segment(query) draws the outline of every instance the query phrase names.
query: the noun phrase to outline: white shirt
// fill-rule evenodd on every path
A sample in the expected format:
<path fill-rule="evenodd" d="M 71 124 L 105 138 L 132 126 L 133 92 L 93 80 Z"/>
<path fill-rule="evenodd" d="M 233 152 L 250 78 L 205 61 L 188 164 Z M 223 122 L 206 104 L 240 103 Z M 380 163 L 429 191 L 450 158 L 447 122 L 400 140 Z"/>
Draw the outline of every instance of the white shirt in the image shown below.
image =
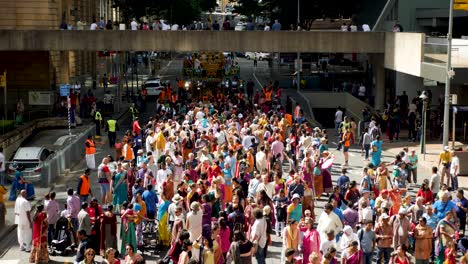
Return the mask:
<path fill-rule="evenodd" d="M 267 164 L 266 156 L 265 152 L 259 151 L 256 155 L 256 164 L 257 170 L 261 171 L 260 172 L 265 168 L 266 168 L 266 162 Z"/>
<path fill-rule="evenodd" d="M 131 30 L 138 30 L 138 23 L 136 21 L 132 21 L 130 25 L 131 26 Z"/>
<path fill-rule="evenodd" d="M 199 210 L 196 215 L 191 210 L 187 215 L 187 223 L 190 222 L 189 225 L 190 225 L 188 229 L 190 236 L 190 241 L 194 241 L 201 235 L 202 231 L 202 217 L 203 213 Z"/>
<path fill-rule="evenodd" d="M 438 193 L 440 189 L 440 176 L 436 173 L 431 176 L 429 187 L 431 187 L 433 183 L 434 185 L 434 186 L 432 190 L 433 193 Z"/>
<path fill-rule="evenodd" d="M 248 151 L 248 150 L 252 144 L 252 139 L 255 139 L 255 137 L 251 135 L 248 135 L 243 138 L 242 143 L 244 150 Z"/>
<path fill-rule="evenodd" d="M 344 31 L 342 32 L 348 31 L 348 26 L 346 25 L 342 25 L 341 27 L 341 31 Z"/>
<path fill-rule="evenodd" d="M 359 88 L 359 96 L 365 96 L 366 91 L 366 87 L 363 85 L 362 84 Z"/>
<path fill-rule="evenodd" d="M 98 26 L 96 23 L 92 23 L 90 26 L 90 30 L 97 30 Z"/>
<path fill-rule="evenodd" d="M 459 159 L 457 156 L 453 156 L 452 159 L 451 163 L 450 172 L 452 175 L 453 177 L 454 175 L 458 176 L 459 172 L 459 166 L 460 168 Z"/>
<path fill-rule="evenodd" d="M 266 25 L 264 29 L 264 31 L 270 31 L 271 29 L 269 25 Z"/>
<path fill-rule="evenodd" d="M 19 195 L 15 203 L 15 224 L 22 226 L 29 226 L 30 224 L 27 213 L 31 211 L 31 207 L 30 202 L 20 195 Z"/>
<path fill-rule="evenodd" d="M 357 32 L 357 26 L 355 25 L 351 25 L 350 28 L 351 32 Z"/>
<path fill-rule="evenodd" d="M 4 172 L 5 170 L 5 157 L 3 153 L 1 151 L 0 153 L 0 164 L 1 162 L 0 168 L 0 172 Z"/>
<path fill-rule="evenodd" d="M 343 225 L 341 221 L 338 216 L 334 213 L 332 212 L 329 214 L 325 213 L 327 212 L 322 212 L 319 219 L 318 223 L 317 230 L 319 233 L 322 240 L 327 240 L 327 237 L 326 232 L 330 230 L 333 230 L 335 234 L 337 234 L 342 231 Z"/>
<path fill-rule="evenodd" d="M 44 203 L 45 210 L 47 214 L 47 219 L 49 224 L 55 224 L 57 221 L 59 217 L 60 210 L 58 202 L 55 200 L 46 200 Z"/>
<path fill-rule="evenodd" d="M 179 29 L 179 25 L 178 24 L 174 24 L 171 26 L 171 30 L 173 31 L 177 31 Z"/>
<path fill-rule="evenodd" d="M 156 177 L 157 190 L 159 191 L 162 190 L 162 186 L 165 181 L 167 180 L 168 171 L 167 167 L 166 170 L 165 170 L 162 169 L 158 170 Z"/>
<path fill-rule="evenodd" d="M 368 24 L 363 24 L 362 27 L 363 31 L 366 32 L 370 32 L 371 30 Z"/>
<path fill-rule="evenodd" d="M 255 234 L 257 236 L 258 246 L 264 249 L 267 241 L 266 237 L 267 231 L 267 226 L 266 222 L 264 218 L 260 218 L 262 219 L 256 219 L 252 227 L 251 236 L 251 238 L 254 238 Z"/>
<path fill-rule="evenodd" d="M 409 113 L 414 112 L 412 113 L 416 113 L 417 108 L 416 104 L 412 103 L 410 103 L 409 106 L 408 111 L 409 109 Z"/>
<path fill-rule="evenodd" d="M 343 112 L 341 110 L 337 110 L 337 112 L 335 114 L 335 123 L 341 123 L 343 120 Z"/>
<path fill-rule="evenodd" d="M 323 240 L 320 245 L 320 251 L 324 253 L 326 253 L 327 252 L 329 248 L 333 247 L 333 248 L 337 249 L 337 245 L 336 244 L 335 239 L 331 240 L 325 239 L 327 240 Z"/>
<path fill-rule="evenodd" d="M 156 140 L 156 137 L 155 136 L 151 137 L 153 136 L 148 136 L 146 139 L 145 143 L 146 151 L 148 152 L 153 150 L 153 147 L 152 146 Z"/>

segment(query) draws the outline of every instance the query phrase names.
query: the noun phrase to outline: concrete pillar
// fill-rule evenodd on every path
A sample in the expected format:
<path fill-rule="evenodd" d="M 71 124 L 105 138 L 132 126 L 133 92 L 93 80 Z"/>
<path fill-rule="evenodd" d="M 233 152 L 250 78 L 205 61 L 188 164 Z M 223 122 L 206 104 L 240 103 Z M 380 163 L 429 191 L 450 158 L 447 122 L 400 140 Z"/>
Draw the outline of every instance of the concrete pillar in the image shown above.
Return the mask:
<path fill-rule="evenodd" d="M 370 57 L 370 61 L 372 65 L 373 72 L 374 78 L 374 87 L 373 92 L 375 99 L 375 103 L 374 108 L 377 109 L 383 109 L 385 102 L 385 76 L 384 59 L 384 55 L 382 54 L 371 54 Z"/>

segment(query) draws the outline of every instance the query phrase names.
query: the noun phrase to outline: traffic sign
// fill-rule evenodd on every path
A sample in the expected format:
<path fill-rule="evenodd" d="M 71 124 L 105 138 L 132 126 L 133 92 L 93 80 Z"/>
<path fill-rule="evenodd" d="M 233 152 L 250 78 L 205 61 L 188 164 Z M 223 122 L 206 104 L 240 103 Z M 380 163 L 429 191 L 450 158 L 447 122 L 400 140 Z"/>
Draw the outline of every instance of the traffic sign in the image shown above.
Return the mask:
<path fill-rule="evenodd" d="M 60 96 L 69 96 L 70 94 L 70 85 L 68 84 L 62 84 L 64 85 L 60 85 Z"/>

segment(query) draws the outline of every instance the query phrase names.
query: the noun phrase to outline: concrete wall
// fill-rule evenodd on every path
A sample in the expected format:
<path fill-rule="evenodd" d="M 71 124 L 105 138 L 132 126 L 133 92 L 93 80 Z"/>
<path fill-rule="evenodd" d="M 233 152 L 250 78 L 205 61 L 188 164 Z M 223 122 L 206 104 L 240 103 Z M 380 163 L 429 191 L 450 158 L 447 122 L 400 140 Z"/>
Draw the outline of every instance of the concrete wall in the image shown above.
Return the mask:
<path fill-rule="evenodd" d="M 179 51 L 183 52 L 212 51 L 247 51 L 270 52 L 308 52 L 383 53 L 385 46 L 385 32 L 356 32 L 326 31 L 294 32 L 287 31 L 275 32 L 253 31 L 127 31 L 65 31 L 55 30 L 41 31 L 29 30 L 25 31 L 19 30 L 14 31 L 0 30 L 0 50 L 55 50 L 96 51 L 100 50 L 141 51 L 155 50 L 160 51 Z"/>
<path fill-rule="evenodd" d="M 46 118 L 42 119 L 37 119 L 13 130 L 0 137 L 0 144 L 4 149 L 4 154 L 6 159 L 9 159 L 25 139 L 26 139 L 33 134 L 34 130 L 43 128 L 54 127 L 68 127 L 68 120 L 65 118 Z"/>
<path fill-rule="evenodd" d="M 407 96 L 411 102 L 412 98 L 417 97 L 417 91 L 423 91 L 424 89 L 424 79 L 420 77 L 399 72 L 397 72 L 396 75 L 396 91 L 395 91 L 397 96 L 402 94 L 403 91 L 406 91 Z"/>
<path fill-rule="evenodd" d="M 308 99 L 313 108 L 336 108 L 339 106 L 346 108 L 348 115 L 356 119 L 356 121 L 362 119 L 362 109 L 369 106 L 368 104 L 360 100 L 348 93 L 344 92 L 313 92 L 303 91 L 303 93 Z"/>
<path fill-rule="evenodd" d="M 421 63 L 423 59 L 423 44 L 425 36 L 424 34 L 414 33 L 399 33 L 387 32 L 385 36 L 385 63 L 384 61 L 385 68 L 394 70 L 416 76 L 421 76 Z"/>

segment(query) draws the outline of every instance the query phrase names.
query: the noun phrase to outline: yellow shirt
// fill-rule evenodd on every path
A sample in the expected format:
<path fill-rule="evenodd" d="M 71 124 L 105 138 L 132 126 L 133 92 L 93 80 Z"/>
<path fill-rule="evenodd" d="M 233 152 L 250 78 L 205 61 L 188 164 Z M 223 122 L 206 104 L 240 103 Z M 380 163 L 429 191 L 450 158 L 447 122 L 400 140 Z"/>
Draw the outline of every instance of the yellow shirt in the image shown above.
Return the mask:
<path fill-rule="evenodd" d="M 445 152 L 441 152 L 439 156 L 439 157 L 443 164 L 451 162 L 452 158 L 451 153 L 447 151 L 443 151 Z"/>

